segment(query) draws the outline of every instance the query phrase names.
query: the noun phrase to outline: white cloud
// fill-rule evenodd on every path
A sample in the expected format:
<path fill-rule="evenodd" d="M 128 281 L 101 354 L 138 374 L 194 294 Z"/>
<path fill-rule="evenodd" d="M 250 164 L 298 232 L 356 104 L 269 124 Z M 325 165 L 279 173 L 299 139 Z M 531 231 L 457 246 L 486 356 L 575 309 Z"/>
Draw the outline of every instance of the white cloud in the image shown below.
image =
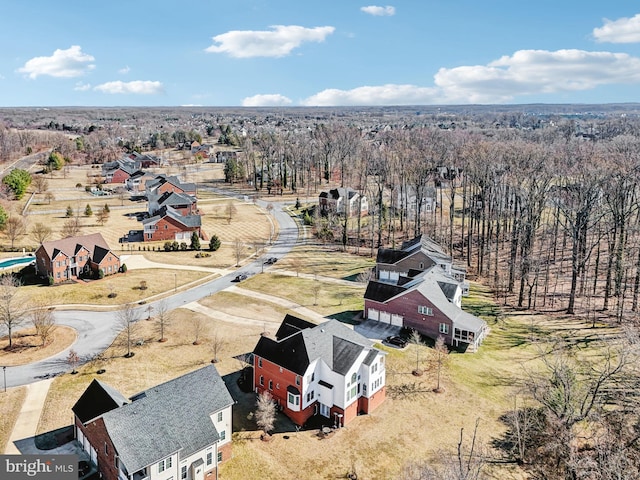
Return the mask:
<path fill-rule="evenodd" d="M 160 94 L 164 92 L 164 89 L 162 83 L 158 81 L 132 81 L 128 82 L 116 81 L 111 81 L 94 87 L 94 90 L 110 94 Z"/>
<path fill-rule="evenodd" d="M 36 57 L 27 61 L 24 66 L 18 69 L 18 72 L 26 74 L 31 78 L 35 80 L 38 76 L 47 75 L 54 77 L 68 78 L 82 76 L 88 71 L 93 69 L 96 65 L 89 63 L 95 60 L 93 56 L 83 53 L 80 46 L 75 45 L 66 50 L 56 49 L 51 57 Z"/>
<path fill-rule="evenodd" d="M 404 85 L 388 84 L 381 86 L 364 86 L 348 90 L 328 89 L 320 92 L 300 102 L 306 106 L 340 106 L 363 105 L 405 105 L 428 104 L 438 102 L 438 90 L 431 87 L 420 87 L 413 85 Z"/>
<path fill-rule="evenodd" d="M 376 6 L 370 5 L 372 6 L 365 6 L 360 8 L 362 12 L 375 16 L 391 16 L 395 15 L 395 7 L 391 6 Z"/>
<path fill-rule="evenodd" d="M 74 90 L 79 91 L 87 91 L 91 89 L 91 84 L 86 84 L 82 82 L 77 82 L 74 88 Z"/>
<path fill-rule="evenodd" d="M 514 101 L 516 97 L 587 90 L 603 85 L 628 84 L 640 84 L 640 58 L 621 53 L 601 52 L 591 52 L 580 50 L 521 50 L 485 65 L 463 66 L 452 68 L 441 68 L 434 77 L 434 86 L 425 86 L 388 84 L 381 86 L 363 86 L 349 90 L 327 89 L 303 100 L 301 105 L 314 106 L 383 105 L 494 103 L 506 103 Z"/>
<path fill-rule="evenodd" d="M 293 102 L 288 97 L 278 94 L 259 94 L 253 96 L 244 98 L 242 101 L 242 106 L 246 107 L 267 106 L 286 106 L 291 104 Z"/>
<path fill-rule="evenodd" d="M 480 103 L 499 103 L 511 101 L 517 96 L 587 90 L 601 85 L 631 83 L 640 83 L 640 59 L 623 53 L 593 52 L 572 49 L 555 51 L 535 50 L 523 50 L 515 52 L 512 56 L 505 56 L 486 65 L 464 66 L 449 69 L 441 68 L 435 76 L 435 84 L 442 90 L 445 102 Z"/>
<path fill-rule="evenodd" d="M 126 66 L 118 70 L 118 73 L 121 74 L 126 74 L 130 72 L 130 67 L 128 66 Z"/>
<path fill-rule="evenodd" d="M 604 26 L 593 29 L 593 35 L 596 41 L 600 42 L 621 43 L 636 43 L 640 42 L 640 14 L 636 14 L 634 17 L 628 18 L 624 17 L 614 21 L 604 19 Z"/>
<path fill-rule="evenodd" d="M 291 51 L 306 42 L 322 42 L 329 35 L 335 31 L 334 27 L 329 26 L 309 28 L 293 25 L 286 26 L 280 25 L 270 26 L 271 31 L 231 31 L 213 37 L 213 41 L 220 45 L 212 45 L 204 50 L 210 53 L 226 53 L 232 57 L 239 58 L 262 57 L 281 57 L 289 55 Z"/>

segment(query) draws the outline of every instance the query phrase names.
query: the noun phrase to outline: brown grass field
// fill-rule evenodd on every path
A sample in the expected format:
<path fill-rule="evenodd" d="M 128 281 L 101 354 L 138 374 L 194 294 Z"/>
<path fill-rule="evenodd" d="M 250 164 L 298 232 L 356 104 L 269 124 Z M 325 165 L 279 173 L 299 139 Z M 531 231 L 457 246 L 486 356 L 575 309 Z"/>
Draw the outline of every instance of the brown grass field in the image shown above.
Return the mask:
<path fill-rule="evenodd" d="M 12 349 L 8 350 L 8 337 L 0 338 L 0 365 L 7 366 L 11 366 L 24 365 L 45 359 L 58 353 L 65 349 L 74 343 L 77 338 L 76 331 L 72 328 L 61 325 L 55 325 L 52 330 L 51 337 L 44 347 L 41 340 L 35 333 L 35 328 L 21 329 L 13 336 Z"/>

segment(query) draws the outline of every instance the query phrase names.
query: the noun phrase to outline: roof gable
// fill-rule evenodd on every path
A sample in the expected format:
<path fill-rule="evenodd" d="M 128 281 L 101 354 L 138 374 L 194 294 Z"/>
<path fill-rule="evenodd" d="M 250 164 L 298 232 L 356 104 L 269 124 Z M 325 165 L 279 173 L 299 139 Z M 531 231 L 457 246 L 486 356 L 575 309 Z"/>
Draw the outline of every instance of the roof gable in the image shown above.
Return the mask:
<path fill-rule="evenodd" d="M 91 420 L 100 416 L 107 412 L 127 404 L 128 400 L 116 390 L 101 381 L 94 379 L 77 401 L 72 408 L 72 410 L 79 420 L 84 424 Z"/>

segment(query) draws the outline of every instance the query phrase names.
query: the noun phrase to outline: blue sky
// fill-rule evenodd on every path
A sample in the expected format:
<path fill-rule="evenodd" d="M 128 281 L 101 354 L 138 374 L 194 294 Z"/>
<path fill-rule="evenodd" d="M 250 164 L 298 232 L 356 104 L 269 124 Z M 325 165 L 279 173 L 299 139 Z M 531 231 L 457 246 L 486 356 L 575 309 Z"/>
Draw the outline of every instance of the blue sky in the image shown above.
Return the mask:
<path fill-rule="evenodd" d="M 115 0 L 101 1 L 3 0 L 0 6 L 0 107 L 25 106 L 305 106 L 454 104 L 591 103 L 640 102 L 640 4 L 634 1 L 606 0 L 399 0 L 388 3 L 348 0 Z"/>

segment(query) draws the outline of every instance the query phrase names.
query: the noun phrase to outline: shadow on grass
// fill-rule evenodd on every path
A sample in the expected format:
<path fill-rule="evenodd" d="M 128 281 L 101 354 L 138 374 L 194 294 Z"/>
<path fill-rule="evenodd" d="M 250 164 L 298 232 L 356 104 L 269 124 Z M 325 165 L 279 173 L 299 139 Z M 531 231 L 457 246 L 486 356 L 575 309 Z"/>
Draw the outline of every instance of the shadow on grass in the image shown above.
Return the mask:
<path fill-rule="evenodd" d="M 346 324 L 353 325 L 358 325 L 361 323 L 362 315 L 362 310 L 346 310 L 348 311 L 339 312 L 331 315 L 326 318 L 334 319 Z"/>

